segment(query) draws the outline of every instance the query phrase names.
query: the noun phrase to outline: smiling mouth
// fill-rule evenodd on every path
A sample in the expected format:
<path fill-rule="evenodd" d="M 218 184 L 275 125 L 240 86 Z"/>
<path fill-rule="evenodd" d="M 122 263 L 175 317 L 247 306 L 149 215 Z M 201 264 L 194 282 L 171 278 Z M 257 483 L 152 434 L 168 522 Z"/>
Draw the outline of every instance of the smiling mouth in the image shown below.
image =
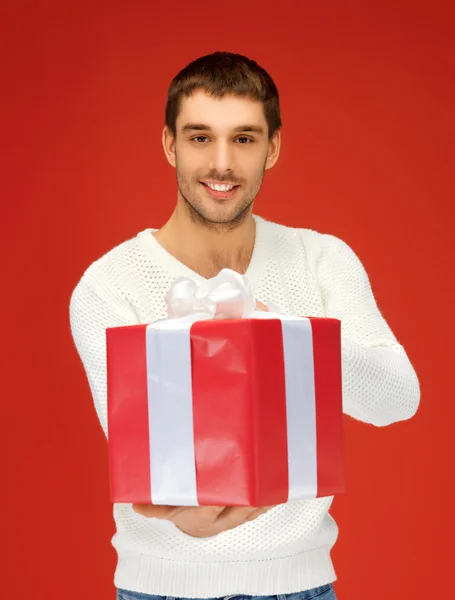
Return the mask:
<path fill-rule="evenodd" d="M 203 186 L 205 190 L 211 197 L 221 199 L 229 199 L 235 196 L 238 189 L 240 185 L 225 184 L 215 186 L 219 189 L 214 188 L 216 187 L 202 182 L 200 182 Z"/>
<path fill-rule="evenodd" d="M 241 184 L 233 184 L 229 182 L 223 183 L 214 183 L 201 181 L 202 184 L 207 187 L 215 191 L 229 191 L 234 188 L 239 186 Z"/>

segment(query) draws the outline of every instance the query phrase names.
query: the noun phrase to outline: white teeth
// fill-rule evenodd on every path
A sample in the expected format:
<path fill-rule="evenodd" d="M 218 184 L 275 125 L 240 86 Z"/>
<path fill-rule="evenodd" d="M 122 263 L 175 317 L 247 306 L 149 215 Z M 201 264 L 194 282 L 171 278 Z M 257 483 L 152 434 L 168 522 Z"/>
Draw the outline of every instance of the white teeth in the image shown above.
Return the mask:
<path fill-rule="evenodd" d="M 216 184 L 205 184 L 212 189 L 217 191 L 221 191 L 225 192 L 226 191 L 230 191 L 235 186 L 230 185 L 222 184 L 224 185 Z"/>

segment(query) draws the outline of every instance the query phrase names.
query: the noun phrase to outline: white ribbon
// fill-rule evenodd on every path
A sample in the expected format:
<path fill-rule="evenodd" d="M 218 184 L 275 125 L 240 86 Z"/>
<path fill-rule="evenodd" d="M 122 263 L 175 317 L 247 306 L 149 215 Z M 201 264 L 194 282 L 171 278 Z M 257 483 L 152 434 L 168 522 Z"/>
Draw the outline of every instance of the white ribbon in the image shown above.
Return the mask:
<path fill-rule="evenodd" d="M 199 283 L 189 278 L 181 277 L 174 281 L 166 297 L 166 302 L 169 318 L 188 318 L 192 320 L 195 315 L 204 314 L 206 319 L 236 319 L 249 317 L 257 309 L 250 283 L 247 277 L 229 269 L 223 269 L 217 276 Z"/>
<path fill-rule="evenodd" d="M 198 506 L 194 450 L 192 399 L 190 334 L 191 325 L 199 320 L 254 318 L 282 320 L 286 382 L 290 499 L 315 497 L 317 488 L 316 475 L 316 448 L 314 378 L 311 323 L 309 319 L 289 317 L 276 312 L 256 310 L 256 304 L 248 277 L 229 269 L 224 269 L 215 277 L 198 283 L 190 278 L 181 277 L 174 281 L 165 299 L 169 317 L 148 325 L 146 331 L 152 501 L 157 504 Z"/>

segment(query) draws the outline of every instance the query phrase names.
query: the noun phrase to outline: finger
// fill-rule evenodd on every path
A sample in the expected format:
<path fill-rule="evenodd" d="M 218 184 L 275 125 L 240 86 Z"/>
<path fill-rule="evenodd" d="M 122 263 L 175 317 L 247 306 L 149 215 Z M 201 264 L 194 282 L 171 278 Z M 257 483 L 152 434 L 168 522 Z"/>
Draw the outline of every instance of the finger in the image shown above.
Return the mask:
<path fill-rule="evenodd" d="M 267 512 L 270 509 L 264 508 L 259 508 L 251 513 L 246 517 L 245 522 L 248 522 L 254 520 L 258 517 Z"/>
<path fill-rule="evenodd" d="M 188 507 L 182 512 L 177 512 L 168 519 L 180 528 L 187 529 L 203 529 L 210 528 L 216 521 L 218 516 L 226 507 L 204 506 L 197 506 L 195 507 Z"/>
<path fill-rule="evenodd" d="M 215 521 L 218 517 L 226 508 L 226 506 L 199 506 L 195 507 L 190 507 L 197 513 L 198 517 L 205 518 L 208 520 Z"/>
<path fill-rule="evenodd" d="M 143 516 L 147 517 L 151 517 L 162 518 L 169 510 L 169 506 L 158 506 L 145 504 L 141 504 L 133 503 L 132 507 L 135 512 Z"/>
<path fill-rule="evenodd" d="M 168 519 L 182 511 L 187 507 L 172 506 L 168 505 L 160 505 L 138 504 L 133 504 L 133 510 L 137 513 L 149 518 Z"/>
<path fill-rule="evenodd" d="M 245 522 L 247 518 L 251 513 L 255 512 L 256 509 L 252 507 L 227 507 L 219 516 L 216 521 L 217 527 L 221 527 L 223 530 L 235 527 Z"/>
<path fill-rule="evenodd" d="M 203 506 L 198 508 L 203 509 L 205 509 L 210 511 L 217 515 L 218 515 L 222 512 L 228 507 L 225 506 Z"/>

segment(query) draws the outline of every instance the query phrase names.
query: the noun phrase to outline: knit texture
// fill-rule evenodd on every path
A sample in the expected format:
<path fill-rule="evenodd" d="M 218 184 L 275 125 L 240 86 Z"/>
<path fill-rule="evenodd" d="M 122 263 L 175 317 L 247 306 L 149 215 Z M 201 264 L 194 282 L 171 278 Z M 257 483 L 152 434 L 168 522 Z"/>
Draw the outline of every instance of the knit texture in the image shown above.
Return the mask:
<path fill-rule="evenodd" d="M 150 594 L 204 598 L 235 594 L 269 595 L 299 592 L 334 581 L 337 577 L 329 554 L 338 536 L 337 525 L 329 513 L 333 496 L 279 505 L 255 520 L 210 538 L 194 538 L 182 532 L 170 522 L 141 516 L 133 511 L 131 504 L 113 504 L 116 533 L 111 542 L 119 555 L 114 582 L 117 587 Z M 420 387 L 414 368 L 378 308 L 364 267 L 352 249 L 338 237 L 308 229 L 287 227 L 256 217 L 256 243 L 247 273 L 257 300 L 278 305 L 283 313 L 296 316 L 334 317 L 341 320 L 343 410 L 347 415 L 372 425 L 383 426 L 413 417 L 420 403 Z M 177 260 L 160 245 L 149 228 L 113 248 L 87 268 L 73 291 L 70 302 L 70 322 L 73 339 L 85 371 L 99 421 L 107 438 L 106 347 L 106 327 L 149 323 L 167 316 L 164 298 L 173 280 L 180 276 L 201 277 Z"/>

